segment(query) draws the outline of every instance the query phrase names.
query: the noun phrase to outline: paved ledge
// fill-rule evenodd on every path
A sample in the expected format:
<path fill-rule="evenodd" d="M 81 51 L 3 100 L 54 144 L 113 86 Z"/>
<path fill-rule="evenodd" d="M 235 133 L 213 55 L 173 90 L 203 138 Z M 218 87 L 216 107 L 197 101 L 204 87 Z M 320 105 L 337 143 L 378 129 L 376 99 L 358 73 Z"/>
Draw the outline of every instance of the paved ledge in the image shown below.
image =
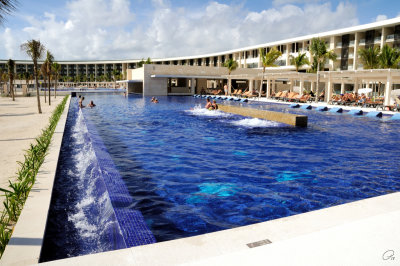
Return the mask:
<path fill-rule="evenodd" d="M 56 128 L 46 157 L 37 175 L 35 183 L 30 192 L 27 200 L 22 211 L 11 238 L 6 248 L 0 263 L 2 265 L 28 265 L 38 263 L 39 258 L 43 241 L 52 192 L 63 135 L 70 103 L 71 96 L 66 104 L 63 114 L 61 116 Z"/>
<path fill-rule="evenodd" d="M 300 127 L 307 127 L 308 116 L 300 115 L 286 113 L 276 112 L 271 111 L 259 110 L 251 108 L 239 107 L 235 106 L 219 105 L 219 110 L 230 113 L 246 116 L 274 121 Z"/>
<path fill-rule="evenodd" d="M 395 265 L 400 258 L 400 226 L 400 192 L 372 198 L 266 222 L 213 233 L 127 249 L 49 262 L 48 265 L 90 265 L 94 264 L 111 265 L 244 265 Z M 273 243 L 250 249 L 247 244 L 267 239 Z M 393 250 L 395 254 L 395 261 L 383 261 L 384 255 L 387 250 Z"/>

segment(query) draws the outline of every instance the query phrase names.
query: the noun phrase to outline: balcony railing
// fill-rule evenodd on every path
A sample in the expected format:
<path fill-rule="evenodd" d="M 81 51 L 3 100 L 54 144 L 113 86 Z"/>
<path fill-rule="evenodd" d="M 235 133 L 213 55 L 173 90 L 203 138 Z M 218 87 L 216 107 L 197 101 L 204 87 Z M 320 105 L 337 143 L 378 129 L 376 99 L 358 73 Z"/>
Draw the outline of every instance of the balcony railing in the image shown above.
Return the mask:
<path fill-rule="evenodd" d="M 392 41 L 393 39 L 394 41 L 394 34 L 389 34 L 391 35 L 387 35 L 386 40 Z"/>
<path fill-rule="evenodd" d="M 360 39 L 359 44 L 360 45 L 365 45 L 365 39 Z"/>
<path fill-rule="evenodd" d="M 375 37 L 374 42 L 376 43 L 379 42 L 377 43 L 381 42 L 381 37 L 379 36 L 380 37 Z"/>
<path fill-rule="evenodd" d="M 354 46 L 355 41 L 353 40 L 349 42 L 349 46 Z"/>

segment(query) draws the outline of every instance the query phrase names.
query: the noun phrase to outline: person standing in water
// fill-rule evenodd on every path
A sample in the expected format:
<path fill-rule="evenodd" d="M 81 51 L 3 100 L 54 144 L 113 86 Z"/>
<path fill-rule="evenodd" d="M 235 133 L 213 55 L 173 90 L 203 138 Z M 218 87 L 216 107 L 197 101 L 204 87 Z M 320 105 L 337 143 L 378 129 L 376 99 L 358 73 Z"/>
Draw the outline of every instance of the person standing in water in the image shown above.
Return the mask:
<path fill-rule="evenodd" d="M 212 108 L 212 104 L 209 98 L 206 99 L 207 102 L 205 106 L 206 109 L 208 109 Z"/>

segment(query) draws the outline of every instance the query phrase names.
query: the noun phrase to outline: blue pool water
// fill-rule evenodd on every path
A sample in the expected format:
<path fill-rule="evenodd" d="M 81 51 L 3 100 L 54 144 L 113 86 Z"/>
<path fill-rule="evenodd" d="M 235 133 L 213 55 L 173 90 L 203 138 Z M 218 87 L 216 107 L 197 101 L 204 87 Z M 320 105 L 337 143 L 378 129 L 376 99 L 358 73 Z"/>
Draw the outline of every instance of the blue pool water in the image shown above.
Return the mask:
<path fill-rule="evenodd" d="M 225 102 L 230 104 L 269 110 L 308 115 L 309 128 L 296 128 L 277 123 L 204 110 L 197 107 L 206 100 L 189 97 L 159 97 L 160 104 L 150 104 L 150 99 L 137 96 L 105 95 L 90 94 L 85 96 L 88 101 L 93 100 L 97 105 L 94 109 L 85 108 L 82 114 L 94 124 L 134 201 L 128 208 L 140 211 L 158 242 L 206 233 L 269 220 L 315 210 L 362 199 L 400 191 L 400 155 L 399 151 L 400 137 L 400 121 L 391 121 L 385 117 L 381 119 L 289 108 L 289 106 L 278 104 Z M 113 249 L 106 244 L 94 250 L 80 251 L 81 247 L 72 241 L 82 241 L 81 234 L 96 233 L 96 222 L 83 225 L 78 206 L 86 197 L 78 196 L 76 188 L 70 191 L 64 186 L 58 200 L 66 204 L 70 195 L 72 205 L 63 207 L 60 216 L 54 215 L 53 220 L 61 219 L 69 222 L 53 225 L 64 229 L 55 229 L 50 238 L 61 239 L 57 248 L 70 247 L 69 251 L 60 253 L 57 258 Z M 78 152 L 70 147 L 77 141 L 70 138 L 70 145 L 65 145 L 65 161 Z M 83 164 L 91 154 L 87 152 L 80 155 L 77 161 Z M 66 170 L 72 176 L 77 176 L 66 162 Z M 62 230 L 70 230 L 73 237 L 69 239 L 68 233 Z M 84 240 L 103 242 L 99 238 Z"/>

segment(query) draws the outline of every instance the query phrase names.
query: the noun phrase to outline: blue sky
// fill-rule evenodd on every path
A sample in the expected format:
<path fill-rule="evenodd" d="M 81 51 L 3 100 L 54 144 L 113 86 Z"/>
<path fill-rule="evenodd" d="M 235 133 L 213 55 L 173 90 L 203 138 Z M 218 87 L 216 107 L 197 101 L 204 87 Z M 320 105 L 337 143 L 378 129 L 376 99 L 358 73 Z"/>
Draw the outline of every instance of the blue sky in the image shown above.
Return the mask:
<path fill-rule="evenodd" d="M 314 33 L 368 23 L 387 18 L 393 18 L 400 15 L 400 2 L 371 0 L 361 1 L 280 0 L 267 1 L 223 0 L 208 1 L 192 0 L 81 0 L 56 1 L 44 0 L 39 1 L 19 0 L 18 10 L 6 20 L 0 29 L 0 58 L 26 59 L 25 55 L 20 53 L 19 45 L 29 39 L 40 39 L 59 60 L 102 59 L 127 59 L 147 57 L 168 57 L 210 53 Z"/>

